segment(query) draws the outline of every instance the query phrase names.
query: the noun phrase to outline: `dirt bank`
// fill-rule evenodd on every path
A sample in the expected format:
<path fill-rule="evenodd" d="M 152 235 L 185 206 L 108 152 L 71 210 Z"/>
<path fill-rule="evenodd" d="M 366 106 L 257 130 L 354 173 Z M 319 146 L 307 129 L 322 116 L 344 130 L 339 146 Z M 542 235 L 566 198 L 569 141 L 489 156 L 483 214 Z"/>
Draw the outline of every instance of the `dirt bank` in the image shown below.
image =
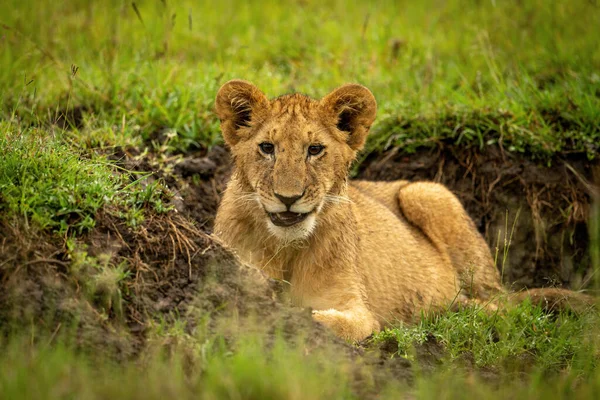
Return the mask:
<path fill-rule="evenodd" d="M 503 269 L 504 282 L 516 290 L 525 287 L 559 286 L 577 289 L 589 288 L 591 281 L 587 221 L 592 200 L 593 183 L 598 181 L 599 161 L 590 161 L 582 154 L 557 155 L 550 166 L 538 164 L 521 155 L 504 152 L 497 146 L 487 146 L 482 149 L 457 146 L 441 143 L 436 149 L 424 148 L 413 154 L 406 154 L 396 149 L 368 157 L 359 167 L 357 178 L 373 180 L 432 180 L 447 185 L 460 199 L 497 256 L 499 269 Z M 221 192 L 230 173 L 230 161 L 226 150 L 217 146 L 212 151 L 189 156 L 175 167 L 181 199 L 177 204 L 180 211 L 199 221 L 205 231 L 210 232 Z"/>

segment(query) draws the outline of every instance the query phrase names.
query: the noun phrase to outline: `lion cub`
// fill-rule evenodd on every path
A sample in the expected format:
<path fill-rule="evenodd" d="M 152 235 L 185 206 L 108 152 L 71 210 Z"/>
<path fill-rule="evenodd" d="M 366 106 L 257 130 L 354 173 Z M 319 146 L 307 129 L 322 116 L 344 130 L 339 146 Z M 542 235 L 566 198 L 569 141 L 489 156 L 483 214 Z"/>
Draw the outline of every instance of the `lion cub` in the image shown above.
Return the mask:
<path fill-rule="evenodd" d="M 488 247 L 457 198 L 441 184 L 426 182 L 409 183 L 405 181 L 383 182 L 349 181 L 348 170 L 363 145 L 376 115 L 376 100 L 368 88 L 355 84 L 346 84 L 318 101 L 301 94 L 286 95 L 270 100 L 253 84 L 240 80 L 231 80 L 220 88 L 215 105 L 225 141 L 230 148 L 235 162 L 234 172 L 222 199 L 215 222 L 215 233 L 225 244 L 234 249 L 242 260 L 264 271 L 270 276 L 290 282 L 291 298 L 296 305 L 313 308 L 313 316 L 343 338 L 359 341 L 385 325 L 399 321 L 410 322 L 423 311 L 440 309 L 456 301 L 484 301 L 503 290 Z"/>

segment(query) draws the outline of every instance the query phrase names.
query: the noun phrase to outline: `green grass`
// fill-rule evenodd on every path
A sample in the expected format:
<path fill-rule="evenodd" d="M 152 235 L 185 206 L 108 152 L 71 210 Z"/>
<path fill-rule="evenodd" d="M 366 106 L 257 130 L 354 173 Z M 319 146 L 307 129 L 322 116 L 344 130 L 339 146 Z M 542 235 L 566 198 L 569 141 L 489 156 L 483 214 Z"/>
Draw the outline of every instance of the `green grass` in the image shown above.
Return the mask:
<path fill-rule="evenodd" d="M 13 131 L 14 126 L 4 123 L 1 129 L 3 135 L 0 139 L 0 191 L 2 200 L 0 209 L 21 216 L 26 222 L 30 221 L 40 227 L 56 230 L 63 235 L 70 228 L 79 232 L 93 228 L 95 223 L 95 213 L 107 202 L 111 202 L 116 198 L 120 183 L 104 160 L 83 160 L 55 137 L 42 130 L 34 128 L 22 131 Z"/>
<path fill-rule="evenodd" d="M 128 171 L 106 157 L 117 147 L 134 147 L 155 154 L 158 163 L 176 153 L 208 148 L 222 142 L 212 106 L 217 89 L 229 78 L 252 80 L 270 96 L 297 90 L 318 97 L 346 82 L 362 82 L 375 93 L 380 111 L 364 155 L 398 145 L 407 153 L 445 140 L 462 146 L 502 145 L 505 150 L 548 163 L 568 153 L 580 153 L 591 159 L 599 156 L 600 131 L 600 7 L 595 1 L 499 0 L 450 0 L 357 2 L 335 1 L 285 1 L 220 2 L 151 0 L 63 1 L 3 0 L 0 5 L 0 213 L 4 218 L 22 221 L 52 235 L 63 237 L 74 287 L 104 319 L 122 314 L 123 293 L 130 282 L 127 265 L 112 263 L 109 255 L 90 256 L 79 241 L 95 228 L 100 213 L 109 213 L 137 229 L 149 215 L 170 212 L 169 193 L 160 180 L 150 181 L 149 175 Z M 472 309 L 425 318 L 416 326 L 392 328 L 374 336 L 372 346 L 390 341 L 399 344 L 394 356 L 413 360 L 414 383 L 391 380 L 376 388 L 374 366 L 363 366 L 361 382 L 349 361 L 326 352 L 313 352 L 278 341 L 266 351 L 264 339 L 247 337 L 234 345 L 218 338 L 189 335 L 176 318 L 155 335 L 157 343 L 169 336 L 185 343 L 169 358 L 154 348 L 139 360 L 121 363 L 62 343 L 58 338 L 8 338 L 0 347 L 0 398 L 30 398 L 346 398 L 381 390 L 381 397 L 450 398 L 599 398 L 597 314 L 546 316 L 538 308 L 526 304 L 492 316 Z M 432 374 L 421 371 L 415 349 L 430 341 L 442 344 L 446 355 Z M 597 271 L 600 266 L 600 224 L 597 209 L 590 222 L 591 257 Z M 500 385 L 486 381 L 480 372 L 492 368 Z M 531 369 L 519 376 L 522 362 Z"/>
<path fill-rule="evenodd" d="M 88 158 L 66 145 L 60 139 L 63 135 L 36 128 L 22 129 L 10 123 L 1 123 L 0 128 L 0 210 L 22 217 L 27 225 L 31 222 L 38 228 L 51 230 L 67 236 L 90 230 L 95 226 L 96 213 L 103 207 L 120 205 L 125 211 L 122 216 L 134 227 L 144 218 L 144 209 L 150 207 L 155 212 L 165 212 L 170 208 L 162 201 L 167 194 L 158 180 L 145 186 L 141 185 L 148 174 L 137 174 L 136 180 L 131 183 L 127 182 L 128 174 L 115 174 L 115 166 L 110 164 L 104 157 L 95 156 Z"/>
<path fill-rule="evenodd" d="M 448 359 L 453 360 L 460 359 L 466 353 L 471 355 L 475 365 L 481 367 L 500 366 L 507 363 L 527 363 L 526 356 L 534 360 L 535 368 L 545 371 L 557 371 L 567 367 L 573 372 L 589 372 L 594 369 L 597 363 L 596 347 L 600 338 L 595 330 L 598 320 L 594 312 L 586 313 L 579 317 L 567 314 L 551 315 L 544 312 L 541 308 L 526 302 L 509 309 L 490 314 L 478 308 L 467 308 L 455 313 L 449 313 L 423 318 L 418 325 L 386 329 L 374 336 L 373 341 L 377 343 L 393 340 L 398 343 L 398 355 L 410 357 L 414 345 L 421 345 L 430 340 L 440 343 L 448 350 Z"/>
<path fill-rule="evenodd" d="M 49 121 L 61 111 L 79 105 L 87 112 L 82 132 L 103 132 L 105 146 L 148 137 L 164 127 L 177 132 L 172 148 L 181 150 L 218 143 L 220 139 L 215 118 L 210 109 L 217 89 L 226 79 L 243 78 L 253 81 L 272 96 L 296 89 L 318 97 L 346 81 L 362 82 L 373 90 L 380 105 L 379 121 L 368 147 L 372 152 L 388 144 L 410 148 L 444 139 L 467 141 L 479 146 L 501 141 L 505 149 L 547 158 L 560 151 L 578 151 L 595 158 L 600 140 L 600 39 L 593 29 L 600 24 L 600 7 L 589 1 L 574 2 L 529 0 L 519 3 L 495 1 L 463 1 L 391 2 L 348 4 L 342 1 L 318 2 L 199 2 L 139 1 L 134 9 L 129 1 L 90 2 L 73 0 L 56 5 L 50 2 L 27 3 L 9 0 L 0 5 L 3 38 L 0 83 L 5 117 L 27 122 Z"/>

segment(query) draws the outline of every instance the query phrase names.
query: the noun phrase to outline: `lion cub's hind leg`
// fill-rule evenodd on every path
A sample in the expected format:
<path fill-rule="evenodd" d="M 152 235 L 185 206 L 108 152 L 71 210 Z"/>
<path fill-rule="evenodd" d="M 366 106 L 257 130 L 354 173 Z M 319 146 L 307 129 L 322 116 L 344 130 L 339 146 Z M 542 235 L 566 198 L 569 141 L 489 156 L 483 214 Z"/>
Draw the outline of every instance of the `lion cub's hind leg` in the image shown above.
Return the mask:
<path fill-rule="evenodd" d="M 443 185 L 432 182 L 414 182 L 400 187 L 398 193 L 398 199 L 400 210 L 408 221 L 421 229 L 439 251 L 447 254 L 461 281 L 464 289 L 471 298 L 487 299 L 493 295 L 503 291 L 500 280 L 498 271 L 495 266 L 486 242 L 477 230 L 473 222 L 456 196 Z"/>

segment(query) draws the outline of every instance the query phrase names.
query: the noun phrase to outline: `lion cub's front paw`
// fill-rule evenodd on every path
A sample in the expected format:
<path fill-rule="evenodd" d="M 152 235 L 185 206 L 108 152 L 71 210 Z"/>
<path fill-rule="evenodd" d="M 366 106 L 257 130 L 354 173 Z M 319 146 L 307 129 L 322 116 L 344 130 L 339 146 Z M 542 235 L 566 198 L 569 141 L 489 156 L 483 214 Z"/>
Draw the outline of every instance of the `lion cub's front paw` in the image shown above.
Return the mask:
<path fill-rule="evenodd" d="M 370 335 L 374 330 L 378 330 L 378 324 L 361 313 L 358 315 L 350 311 L 343 312 L 333 309 L 326 310 L 315 310 L 312 314 L 315 320 L 322 323 L 332 330 L 338 336 L 344 339 L 349 340 L 358 341 L 363 339 Z"/>

